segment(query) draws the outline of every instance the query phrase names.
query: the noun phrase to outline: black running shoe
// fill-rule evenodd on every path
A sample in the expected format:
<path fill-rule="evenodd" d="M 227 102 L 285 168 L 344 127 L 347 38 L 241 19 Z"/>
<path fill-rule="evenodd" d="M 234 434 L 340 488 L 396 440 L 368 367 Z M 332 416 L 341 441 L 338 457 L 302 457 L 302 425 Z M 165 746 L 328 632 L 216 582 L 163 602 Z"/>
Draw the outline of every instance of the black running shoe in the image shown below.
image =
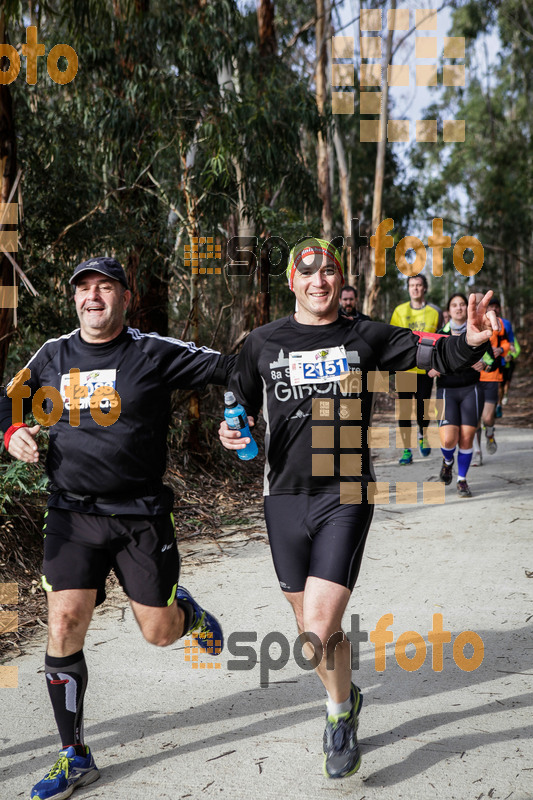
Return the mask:
<path fill-rule="evenodd" d="M 454 459 L 452 459 L 452 464 L 447 464 L 443 457 L 443 461 L 439 476 L 439 480 L 448 485 L 451 483 L 452 479 Z"/>
<path fill-rule="evenodd" d="M 457 481 L 457 492 L 459 497 L 472 497 L 472 494 L 470 490 L 466 480 L 465 479 Z"/>
<path fill-rule="evenodd" d="M 363 696 L 358 688 L 352 682 L 351 689 L 352 708 L 349 712 L 334 716 L 327 715 L 323 741 L 323 750 L 325 755 L 323 768 L 325 776 L 331 778 L 342 778 L 355 773 L 359 769 L 361 762 L 361 756 L 357 739 L 358 717 L 363 704 Z"/>

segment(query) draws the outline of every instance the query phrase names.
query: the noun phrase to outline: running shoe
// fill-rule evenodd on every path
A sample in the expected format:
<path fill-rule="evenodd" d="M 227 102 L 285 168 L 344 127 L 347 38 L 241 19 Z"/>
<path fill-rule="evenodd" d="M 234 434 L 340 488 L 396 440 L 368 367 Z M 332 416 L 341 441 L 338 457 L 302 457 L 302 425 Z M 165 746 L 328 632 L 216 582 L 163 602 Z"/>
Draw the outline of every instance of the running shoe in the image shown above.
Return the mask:
<path fill-rule="evenodd" d="M 475 467 L 480 466 L 482 466 L 483 462 L 483 460 L 481 450 L 473 452 L 473 458 L 472 456 L 471 466 Z"/>
<path fill-rule="evenodd" d="M 334 716 L 327 715 L 323 740 L 324 762 L 324 773 L 326 777 L 335 778 L 341 778 L 351 775 L 359 769 L 361 762 L 361 756 L 357 739 L 358 717 L 363 704 L 363 696 L 358 688 L 352 682 L 351 691 L 352 708 L 349 712 Z"/>
<path fill-rule="evenodd" d="M 197 641 L 199 646 L 210 655 L 219 655 L 222 651 L 224 644 L 223 634 L 221 626 L 215 617 L 201 607 L 184 587 L 178 585 L 176 595 L 176 600 L 188 602 L 193 609 L 194 615 L 193 621 L 189 629 L 185 634 L 191 634 Z"/>
<path fill-rule="evenodd" d="M 457 492 L 459 497 L 472 497 L 472 494 L 467 483 L 466 479 L 462 479 L 457 481 Z"/>
<path fill-rule="evenodd" d="M 77 756 L 74 747 L 70 746 L 60 751 L 57 761 L 45 777 L 34 786 L 31 792 L 31 800 L 64 800 L 72 794 L 75 788 L 85 786 L 97 780 L 100 776 L 89 748 L 86 748 L 86 756 Z"/>
<path fill-rule="evenodd" d="M 494 436 L 486 436 L 486 448 L 488 453 L 490 454 L 494 454 L 497 450 L 497 444 Z"/>
<path fill-rule="evenodd" d="M 398 464 L 403 465 L 408 465 L 412 463 L 413 459 L 412 453 L 410 449 L 406 448 L 405 450 L 404 448 L 403 454 L 399 460 Z"/>
<path fill-rule="evenodd" d="M 439 476 L 439 480 L 443 482 L 444 484 L 449 485 L 452 480 L 454 458 L 450 464 L 447 464 L 443 457 L 443 462 L 441 468 Z"/>
<path fill-rule="evenodd" d="M 502 405 L 507 405 L 508 401 L 508 397 L 506 396 L 504 396 L 502 400 Z"/>
<path fill-rule="evenodd" d="M 496 407 L 495 412 L 495 417 L 497 418 L 501 418 L 502 416 L 502 405 L 498 404 Z"/>
<path fill-rule="evenodd" d="M 420 454 L 424 457 L 428 457 L 431 453 L 431 448 L 428 440 L 426 436 L 419 438 L 419 448 Z"/>

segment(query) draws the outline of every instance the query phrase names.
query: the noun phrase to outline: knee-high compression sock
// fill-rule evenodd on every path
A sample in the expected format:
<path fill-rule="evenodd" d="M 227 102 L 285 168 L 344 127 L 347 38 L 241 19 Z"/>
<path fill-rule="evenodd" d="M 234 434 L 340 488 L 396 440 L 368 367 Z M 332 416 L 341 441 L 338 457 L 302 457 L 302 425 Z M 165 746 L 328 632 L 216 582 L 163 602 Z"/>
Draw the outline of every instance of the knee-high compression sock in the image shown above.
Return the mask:
<path fill-rule="evenodd" d="M 450 464 L 452 463 L 454 459 L 455 447 L 448 449 L 441 447 L 441 451 L 445 460 L 446 464 Z"/>
<path fill-rule="evenodd" d="M 467 450 L 459 448 L 458 457 L 458 475 L 457 480 L 465 480 L 472 458 L 473 454 L 473 447 Z"/>
<path fill-rule="evenodd" d="M 82 649 L 73 655 L 59 658 L 45 654 L 45 672 L 48 689 L 63 748 L 71 745 L 75 746 L 77 755 L 85 755 L 85 749 L 83 745 L 83 704 L 88 676 L 87 668 Z"/>

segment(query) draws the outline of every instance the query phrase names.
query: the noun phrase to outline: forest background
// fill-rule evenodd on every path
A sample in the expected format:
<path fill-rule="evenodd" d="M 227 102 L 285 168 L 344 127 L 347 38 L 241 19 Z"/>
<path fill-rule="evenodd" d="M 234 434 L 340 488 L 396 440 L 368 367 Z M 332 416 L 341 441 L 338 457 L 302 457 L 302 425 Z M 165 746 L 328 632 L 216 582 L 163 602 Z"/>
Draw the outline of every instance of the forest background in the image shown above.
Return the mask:
<path fill-rule="evenodd" d="M 133 326 L 214 347 L 226 353 L 237 351 L 251 329 L 290 312 L 294 302 L 283 273 L 287 247 L 306 236 L 371 237 L 381 219 L 394 219 L 394 244 L 407 235 L 417 235 L 426 245 L 433 218 L 441 218 L 453 244 L 444 251 L 443 277 L 432 277 L 430 256 L 425 268 L 432 301 L 442 306 L 453 291 L 467 291 L 472 284 L 494 289 L 527 352 L 532 321 L 533 260 L 533 0 L 458 0 L 399 3 L 410 10 L 408 30 L 386 31 L 387 12 L 396 10 L 396 0 L 316 0 L 315 5 L 299 0 L 262 0 L 249 4 L 227 0 L 59 0 L 27 2 L 0 2 L 0 41 L 15 48 L 22 60 L 18 77 L 0 85 L 0 202 L 18 202 L 18 226 L 2 224 L 4 231 L 17 229 L 18 250 L 0 257 L 1 285 L 19 285 L 18 309 L 0 308 L 0 377 L 5 383 L 46 340 L 78 327 L 68 280 L 76 264 L 92 256 L 112 254 L 125 266 L 134 296 L 127 321 Z M 438 83 L 419 119 L 437 120 L 437 142 L 360 141 L 360 119 L 380 121 L 386 131 L 388 119 L 405 119 L 410 113 L 397 93 L 384 87 L 380 114 L 361 114 L 359 19 L 369 9 L 382 11 L 383 66 L 414 62 L 415 10 L 434 9 L 450 23 L 445 35 L 465 39 L 465 58 L 435 59 Z M 190 489 L 182 471 L 190 454 L 220 452 L 214 438 L 221 414 L 221 391 L 212 389 L 204 395 L 181 393 L 171 433 L 171 454 L 181 459 L 173 477 Z M 386 275 L 376 278 L 372 249 L 343 247 L 342 252 L 350 282 L 359 288 L 360 308 L 377 320 L 389 321 L 394 305 L 407 299 L 405 280 L 389 250 Z M 13 531 L 22 521 L 30 531 L 39 527 L 29 501 L 20 498 L 44 487 L 43 469 L 15 463 L 4 454 L 1 458 L 0 505 Z M 461 274 L 452 263 L 452 246 L 461 236 L 475 236 L 484 246 L 484 265 L 474 278 Z M 75 79 L 61 85 L 50 78 L 46 56 L 60 42 L 75 49 L 79 63 Z M 34 26 L 47 54 L 37 59 L 37 83 L 28 84 L 24 52 L 28 26 Z M 443 142 L 444 121 L 465 119 L 465 141 Z M 332 37 L 353 36 L 353 57 L 332 59 Z M 448 64 L 465 65 L 464 85 L 442 86 L 443 69 Z M 199 260 L 199 267 L 214 272 L 194 275 L 190 249 L 196 242 L 206 256 L 211 244 L 214 257 Z M 349 113 L 333 113 L 332 100 L 340 91 L 354 101 Z M 339 64 L 345 64 L 343 86 L 336 85 Z M 59 58 L 58 69 L 68 69 L 67 60 Z M 3 57 L 4 75 L 13 64 Z M 12 557 L 7 544 L 0 559 Z M 351 71 L 354 86 L 345 85 Z"/>

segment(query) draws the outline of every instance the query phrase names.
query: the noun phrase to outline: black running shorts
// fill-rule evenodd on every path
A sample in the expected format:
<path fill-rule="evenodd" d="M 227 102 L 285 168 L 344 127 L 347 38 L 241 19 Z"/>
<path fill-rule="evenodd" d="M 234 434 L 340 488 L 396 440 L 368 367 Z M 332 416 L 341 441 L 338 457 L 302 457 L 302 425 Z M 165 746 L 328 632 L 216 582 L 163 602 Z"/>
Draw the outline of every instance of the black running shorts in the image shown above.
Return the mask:
<path fill-rule="evenodd" d="M 483 381 L 484 402 L 491 404 L 497 404 L 498 402 L 499 390 L 500 382 L 496 381 Z"/>
<path fill-rule="evenodd" d="M 174 598 L 179 577 L 180 561 L 171 514 L 143 518 L 131 515 L 102 516 L 49 508 L 45 514 L 44 534 L 43 587 L 48 591 L 59 591 L 67 589 L 97 589 L 96 606 L 105 600 L 105 583 L 108 575 L 113 569 L 128 598 L 144 605 L 162 607 L 170 605 Z"/>
<path fill-rule="evenodd" d="M 356 582 L 360 567 L 367 534 L 373 514 L 374 506 L 365 502 L 358 504 L 339 504 L 339 495 L 329 494 L 315 495 L 277 495 L 265 497 L 265 517 L 275 569 L 282 590 L 288 592 L 299 592 L 304 590 L 308 576 L 318 577 L 344 586 L 352 590 Z"/>
<path fill-rule="evenodd" d="M 505 363 L 502 370 L 503 380 L 504 385 L 511 382 L 512 377 L 515 367 L 515 360 L 513 359 L 510 361 Z"/>
<path fill-rule="evenodd" d="M 425 416 L 425 401 L 431 397 L 434 379 L 429 377 L 426 373 L 417 373 L 417 392 L 398 392 L 398 399 L 410 399 L 414 396 L 416 399 L 416 410 L 417 422 L 420 433 L 429 426 L 429 421 Z M 401 419 L 397 421 L 399 427 L 411 427 L 411 419 Z"/>
<path fill-rule="evenodd" d="M 465 425 L 477 428 L 483 406 L 483 392 L 479 389 L 480 383 L 478 382 L 472 385 L 461 387 L 455 387 L 437 388 L 437 399 L 444 399 L 444 410 L 442 418 L 439 422 L 439 427 L 450 425 L 458 426 Z"/>

